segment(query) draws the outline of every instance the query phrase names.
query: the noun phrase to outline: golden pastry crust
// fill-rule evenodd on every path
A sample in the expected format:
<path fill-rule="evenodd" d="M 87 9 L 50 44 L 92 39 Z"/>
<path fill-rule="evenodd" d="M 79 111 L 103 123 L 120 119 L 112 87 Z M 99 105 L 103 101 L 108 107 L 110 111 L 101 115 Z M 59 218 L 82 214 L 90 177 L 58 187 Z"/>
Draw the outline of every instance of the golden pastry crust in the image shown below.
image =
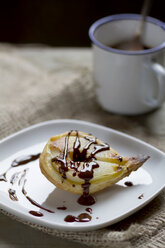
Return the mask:
<path fill-rule="evenodd" d="M 45 175 L 47 179 L 51 182 L 57 187 L 70 192 L 78 194 L 83 194 L 85 186 L 89 186 L 87 190 L 89 194 L 91 194 L 101 190 L 114 184 L 123 178 L 127 176 L 133 171 L 137 170 L 149 157 L 145 155 L 141 155 L 134 157 L 129 158 L 125 157 L 121 157 L 118 153 L 106 144 L 100 140 L 89 134 L 83 132 L 71 131 L 55 136 L 51 137 L 45 147 L 40 157 L 40 166 L 41 172 Z"/>

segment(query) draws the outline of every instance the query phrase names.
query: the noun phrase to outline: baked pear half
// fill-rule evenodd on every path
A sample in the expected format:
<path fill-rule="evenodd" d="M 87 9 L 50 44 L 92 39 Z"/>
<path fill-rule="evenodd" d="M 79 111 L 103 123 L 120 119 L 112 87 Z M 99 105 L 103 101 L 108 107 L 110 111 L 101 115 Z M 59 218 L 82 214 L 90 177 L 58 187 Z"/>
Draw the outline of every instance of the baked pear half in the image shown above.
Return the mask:
<path fill-rule="evenodd" d="M 62 189 L 73 193 L 80 194 L 88 195 L 96 192 L 101 190 L 114 184 L 134 171 L 141 167 L 146 160 L 150 157 L 145 155 L 141 155 L 135 156 L 130 158 L 121 156 L 112 148 L 107 144 L 100 140 L 90 134 L 78 131 L 70 131 L 51 137 L 46 145 L 43 150 L 40 156 L 40 166 L 41 172 L 45 175 L 47 179 L 51 182 L 57 187 Z"/>

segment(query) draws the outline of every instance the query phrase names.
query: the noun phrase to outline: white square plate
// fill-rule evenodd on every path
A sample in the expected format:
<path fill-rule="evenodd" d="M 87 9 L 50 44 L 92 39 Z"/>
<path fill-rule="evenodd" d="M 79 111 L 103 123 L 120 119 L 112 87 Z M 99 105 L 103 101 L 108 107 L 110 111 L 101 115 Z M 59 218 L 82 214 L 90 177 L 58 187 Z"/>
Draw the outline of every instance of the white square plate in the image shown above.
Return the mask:
<path fill-rule="evenodd" d="M 40 153 L 50 137 L 66 131 L 75 130 L 83 131 L 87 133 L 91 133 L 98 138 L 108 143 L 113 148 L 118 151 L 120 155 L 127 156 L 133 156 L 139 154 L 143 154 L 150 155 L 150 159 L 140 168 L 135 172 L 132 173 L 129 177 L 125 178 L 116 184 L 100 192 L 95 194 L 96 202 L 92 207 L 92 214 L 90 214 L 92 218 L 90 222 L 78 222 L 68 223 L 63 220 L 68 215 L 72 215 L 77 216 L 82 213 L 87 213 L 86 207 L 82 206 L 77 203 L 78 196 L 61 190 L 52 185 L 40 172 L 38 160 L 29 163 L 18 167 L 13 168 L 6 173 L 7 182 L 0 181 L 0 208 L 26 221 L 39 225 L 60 230 L 77 231 L 93 230 L 107 226 L 117 222 L 125 218 L 140 209 L 153 199 L 164 188 L 165 184 L 164 176 L 165 174 L 165 154 L 159 150 L 148 144 L 135 138 L 109 128 L 87 122 L 75 120 L 54 120 L 35 125 L 14 134 L 5 139 L 0 142 L 0 176 L 10 167 L 13 160 L 19 157 L 28 155 Z M 50 213 L 36 206 L 32 205 L 22 193 L 22 186 L 18 183 L 23 171 L 28 168 L 27 176 L 26 191 L 29 196 L 45 208 L 50 209 L 56 213 Z M 11 200 L 8 192 L 9 188 L 14 189 L 19 200 L 15 201 Z M 10 183 L 11 176 L 16 172 L 20 172 L 18 179 L 14 184 Z M 43 217 L 38 217 L 28 214 L 30 210 L 43 212 Z M 124 183 L 129 180 L 133 183 L 133 187 L 127 187 Z M 57 209 L 64 206 L 68 209 L 65 210 Z"/>

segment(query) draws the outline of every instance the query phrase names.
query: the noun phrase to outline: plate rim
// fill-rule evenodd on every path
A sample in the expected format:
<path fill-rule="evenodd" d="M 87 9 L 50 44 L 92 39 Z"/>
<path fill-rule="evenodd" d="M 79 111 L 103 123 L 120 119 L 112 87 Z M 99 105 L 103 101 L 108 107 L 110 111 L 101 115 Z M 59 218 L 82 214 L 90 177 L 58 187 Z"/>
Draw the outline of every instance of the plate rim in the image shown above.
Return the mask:
<path fill-rule="evenodd" d="M 126 218 L 141 209 L 145 206 L 157 196 L 165 187 L 165 182 L 154 194 L 145 201 L 138 206 L 132 209 L 126 213 L 117 217 L 111 221 L 106 221 L 106 222 L 90 225 L 88 228 L 88 225 L 80 226 L 72 225 L 70 222 L 68 226 L 59 223 L 54 225 L 52 225 L 52 223 L 38 219 L 35 217 L 26 215 L 26 214 L 21 212 L 18 210 L 14 209 L 11 207 L 5 205 L 4 203 L 0 202 L 0 209 L 1 209 L 6 212 L 13 216 L 17 220 L 19 220 L 23 222 L 29 222 L 29 223 L 37 225 L 41 227 L 50 229 L 58 231 L 66 231 L 70 232 L 75 231 L 79 232 L 80 231 L 90 231 L 99 229 L 118 222 Z M 54 119 L 56 120 L 51 120 L 40 122 L 38 123 L 22 129 L 0 140 L 0 147 L 5 142 L 11 139 L 37 128 L 49 125 L 63 123 L 65 124 L 70 123 L 81 124 L 92 127 L 101 128 L 102 130 L 106 130 L 111 132 L 115 134 L 135 141 L 136 142 L 141 143 L 145 145 L 159 153 L 165 157 L 165 153 L 157 148 L 140 139 L 133 136 L 117 130 L 98 124 L 91 122 L 81 120 L 71 119 Z M 71 229 L 70 231 L 68 230 Z"/>
<path fill-rule="evenodd" d="M 31 130 L 36 128 L 51 124 L 63 122 L 66 123 L 70 123 L 74 122 L 80 124 L 82 124 L 90 126 L 94 126 L 98 128 L 105 129 L 108 131 L 114 132 L 114 133 L 124 137 L 126 137 L 130 139 L 134 139 L 136 141 L 145 145 L 146 145 L 152 149 L 154 149 L 161 153 L 165 156 L 165 152 L 164 152 L 156 147 L 144 141 L 139 138 L 133 136 L 129 134 L 127 134 L 123 132 L 106 126 L 92 122 L 82 120 L 72 119 L 55 119 L 53 120 L 49 120 L 41 122 L 34 124 L 15 132 L 0 140 L 0 145 L 4 142 L 18 135 L 23 134 L 23 133 Z"/>

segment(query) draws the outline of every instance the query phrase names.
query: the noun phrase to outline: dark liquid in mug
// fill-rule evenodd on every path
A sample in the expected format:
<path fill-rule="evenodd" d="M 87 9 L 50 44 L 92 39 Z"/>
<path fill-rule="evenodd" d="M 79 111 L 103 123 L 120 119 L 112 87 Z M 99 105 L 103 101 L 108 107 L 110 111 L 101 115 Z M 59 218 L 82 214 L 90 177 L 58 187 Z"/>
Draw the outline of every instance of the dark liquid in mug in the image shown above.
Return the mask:
<path fill-rule="evenodd" d="M 134 51 L 140 51 L 150 49 L 153 47 L 150 47 L 144 44 L 141 44 L 141 49 L 138 48 L 140 47 L 131 47 L 129 42 L 125 41 L 121 42 L 114 44 L 111 45 L 111 44 L 106 45 L 112 48 L 121 50 Z"/>

